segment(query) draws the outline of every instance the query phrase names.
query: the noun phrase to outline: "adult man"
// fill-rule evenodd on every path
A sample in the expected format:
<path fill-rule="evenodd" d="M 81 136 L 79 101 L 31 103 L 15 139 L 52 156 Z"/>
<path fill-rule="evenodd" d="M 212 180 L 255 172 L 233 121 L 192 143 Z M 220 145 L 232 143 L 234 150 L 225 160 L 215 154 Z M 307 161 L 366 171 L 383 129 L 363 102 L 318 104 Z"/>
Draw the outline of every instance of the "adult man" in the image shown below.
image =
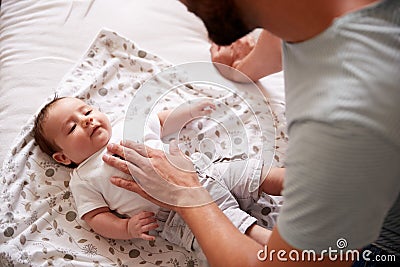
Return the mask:
<path fill-rule="evenodd" d="M 400 96 L 400 3 L 395 0 L 349 0 L 345 1 L 313 0 L 291 1 L 251 0 L 247 1 L 233 0 L 187 0 L 182 2 L 194 13 L 203 20 L 213 41 L 221 45 L 228 45 L 257 27 L 261 27 L 283 40 L 283 63 L 285 75 L 288 127 L 290 138 L 287 159 L 286 181 L 283 193 L 285 200 L 278 222 L 267 245 L 269 252 L 283 250 L 281 257 L 268 257 L 272 262 L 263 262 L 256 258 L 262 248 L 236 231 L 214 204 L 191 208 L 173 207 L 191 227 L 212 266 L 305 266 L 288 258 L 289 252 L 311 250 L 323 255 L 325 250 L 342 248 L 337 241 L 346 239 L 348 249 L 361 248 L 378 239 L 379 245 L 400 254 L 400 199 L 399 195 L 400 189 L 400 107 L 398 103 Z M 194 174 L 185 174 L 171 167 L 165 157 L 153 149 L 146 152 L 142 145 L 129 143 L 127 160 L 141 167 L 130 168 L 134 174 L 143 178 L 158 175 L 179 185 L 198 186 Z M 338 261 L 325 257 L 323 262 L 307 262 L 307 266 L 350 266 L 352 261 Z M 115 184 L 145 195 L 135 183 L 112 179 Z M 107 162 L 126 171 L 132 164 L 108 157 Z M 112 153 L 123 154 L 121 146 L 109 147 Z M 215 227 L 211 236 L 204 226 L 211 222 Z M 148 156 L 156 171 L 149 166 Z"/>

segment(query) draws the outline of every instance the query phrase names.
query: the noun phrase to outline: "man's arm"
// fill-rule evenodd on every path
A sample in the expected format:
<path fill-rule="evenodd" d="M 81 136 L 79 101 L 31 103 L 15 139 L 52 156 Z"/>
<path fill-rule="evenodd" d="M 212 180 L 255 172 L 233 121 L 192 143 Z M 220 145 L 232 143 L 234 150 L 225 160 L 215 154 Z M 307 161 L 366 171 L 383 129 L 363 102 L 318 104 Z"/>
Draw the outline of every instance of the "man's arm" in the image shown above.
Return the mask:
<path fill-rule="evenodd" d="M 282 266 L 305 266 L 305 262 L 284 261 L 285 258 L 289 260 L 288 254 L 292 251 L 296 251 L 301 256 L 301 250 L 298 250 L 291 246 L 281 237 L 277 228 L 274 228 L 268 243 L 264 246 L 260 245 L 252 239 L 240 233 L 220 210 L 215 203 L 206 206 L 195 208 L 181 208 L 177 211 L 191 228 L 208 260 L 211 266 L 224 266 L 237 267 L 247 266 L 251 267 L 262 266 L 269 266 L 273 267 Z M 314 262 L 306 262 L 308 267 L 319 266 L 351 266 L 351 262 L 330 261 L 326 258 L 324 261 Z M 283 260 L 279 260 L 277 255 L 280 250 L 285 251 L 285 256 L 281 256 Z M 209 229 L 203 225 L 213 225 L 213 230 L 211 235 Z M 262 259 L 267 256 L 265 260 Z"/>
<path fill-rule="evenodd" d="M 116 177 L 112 177 L 111 182 L 118 186 L 137 193 L 143 197 L 153 202 L 158 205 L 174 210 L 179 213 L 189 226 L 197 239 L 211 266 L 228 266 L 232 267 L 255 266 L 296 266 L 298 267 L 306 265 L 304 261 L 278 261 L 277 254 L 279 250 L 285 251 L 286 255 L 295 250 L 301 255 L 301 251 L 296 249 L 291 246 L 281 237 L 277 228 L 274 229 L 268 243 L 268 251 L 276 250 L 272 257 L 273 261 L 266 260 L 264 261 L 258 259 L 258 256 L 263 257 L 265 248 L 254 240 L 240 232 L 223 213 L 214 202 L 209 204 L 195 207 L 181 207 L 171 206 L 155 199 L 142 190 L 140 186 L 132 180 L 128 180 Z M 158 175 L 172 183 L 179 184 L 183 186 L 196 187 L 200 185 L 198 179 L 194 179 L 193 175 L 172 167 L 169 160 L 156 150 L 131 142 L 126 142 L 124 148 L 120 145 L 114 144 L 108 147 L 109 152 L 113 154 L 124 155 L 127 161 L 114 157 L 104 156 L 103 159 L 106 163 L 123 171 L 129 174 L 129 169 L 133 172 L 135 176 L 141 176 L 144 180 L 149 175 L 153 176 Z M 307 266 L 350 266 L 351 262 L 330 261 L 326 257 L 324 261 L 306 262 Z M 210 231 L 209 225 L 212 225 L 212 235 Z M 204 194 L 209 194 L 205 190 Z M 133 163 L 136 167 L 131 166 Z"/>

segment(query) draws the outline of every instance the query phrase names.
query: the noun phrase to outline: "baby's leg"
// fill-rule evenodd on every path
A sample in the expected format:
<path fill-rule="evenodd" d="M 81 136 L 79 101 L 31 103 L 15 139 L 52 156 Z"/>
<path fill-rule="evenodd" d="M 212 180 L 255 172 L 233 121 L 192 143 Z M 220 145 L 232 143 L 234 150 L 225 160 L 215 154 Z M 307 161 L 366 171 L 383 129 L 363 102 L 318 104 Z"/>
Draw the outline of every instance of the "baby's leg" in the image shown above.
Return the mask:
<path fill-rule="evenodd" d="M 283 187 L 283 182 L 285 173 L 285 169 L 283 168 L 274 167 L 270 169 L 259 159 L 252 158 L 254 159 L 249 159 L 229 161 L 210 163 L 206 169 L 205 167 L 205 172 L 216 178 L 228 188 L 239 203 L 241 208 L 246 211 L 257 201 L 262 191 L 269 195 L 280 195 Z"/>
<path fill-rule="evenodd" d="M 234 197 L 228 187 L 220 180 L 210 175 L 203 173 L 199 173 L 199 180 L 204 188 L 209 192 L 215 202 L 222 211 L 231 221 L 240 232 L 245 233 L 251 226 L 257 222 L 257 219 L 250 215 L 246 212 L 240 208 L 238 200 Z"/>
<path fill-rule="evenodd" d="M 261 179 L 266 173 L 262 177 L 262 161 L 255 159 L 227 161 L 211 163 L 206 156 L 197 153 L 196 157 L 192 157 L 197 167 L 202 170 L 199 178 L 202 184 L 209 192 L 223 212 L 242 233 L 244 233 L 259 243 L 264 245 L 268 241 L 271 231 L 256 224 L 257 219 L 246 213 L 257 200 L 259 196 L 259 190 Z"/>
<path fill-rule="evenodd" d="M 259 198 L 259 191 L 262 174 L 262 162 L 258 159 L 245 159 L 241 160 L 234 160 L 214 163 L 205 171 L 217 179 L 226 186 L 238 202 L 242 210 L 248 211 Z"/>
<path fill-rule="evenodd" d="M 260 186 L 260 191 L 262 191 L 270 195 L 281 195 L 282 190 L 283 188 L 283 184 L 285 172 L 285 168 L 281 168 L 275 167 L 271 168 L 268 173 L 268 169 L 264 165 L 262 169 L 262 175 L 261 173 L 262 182 Z"/>
<path fill-rule="evenodd" d="M 257 219 L 246 212 L 239 207 L 240 200 L 237 200 L 225 186 L 220 184 L 209 178 L 205 180 L 199 178 L 205 188 L 209 191 L 212 196 L 217 196 L 215 201 L 224 214 L 227 216 L 239 231 L 247 235 L 251 238 L 262 245 L 266 244 L 269 238 L 271 231 L 258 225 L 257 224 Z"/>

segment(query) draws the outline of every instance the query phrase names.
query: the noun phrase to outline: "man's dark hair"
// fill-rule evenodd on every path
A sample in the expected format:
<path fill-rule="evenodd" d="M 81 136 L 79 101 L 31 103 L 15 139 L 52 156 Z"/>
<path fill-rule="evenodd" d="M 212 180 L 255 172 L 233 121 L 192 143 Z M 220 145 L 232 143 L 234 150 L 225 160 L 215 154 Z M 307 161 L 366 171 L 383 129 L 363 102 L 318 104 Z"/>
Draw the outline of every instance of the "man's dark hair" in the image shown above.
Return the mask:
<path fill-rule="evenodd" d="M 229 45 L 238 39 L 246 35 L 253 30 L 247 26 L 233 0 L 201 0 L 203 1 L 195 0 L 188 0 L 184 2 L 190 12 L 192 12 L 198 16 L 203 22 L 207 29 L 209 37 L 212 41 L 219 45 Z"/>

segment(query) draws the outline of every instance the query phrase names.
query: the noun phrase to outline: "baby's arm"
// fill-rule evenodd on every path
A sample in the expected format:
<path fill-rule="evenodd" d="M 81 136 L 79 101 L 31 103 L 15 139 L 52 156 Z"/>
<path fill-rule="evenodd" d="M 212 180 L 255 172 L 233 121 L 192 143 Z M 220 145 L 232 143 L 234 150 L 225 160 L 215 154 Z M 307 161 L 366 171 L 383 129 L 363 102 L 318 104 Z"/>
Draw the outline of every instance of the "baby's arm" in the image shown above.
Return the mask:
<path fill-rule="evenodd" d="M 172 109 L 165 110 L 158 113 L 159 118 L 162 131 L 161 132 L 161 138 L 168 135 L 176 132 L 182 128 L 192 119 L 196 117 L 209 115 L 214 109 L 215 111 L 215 106 L 211 100 L 206 100 L 202 101 L 199 101 L 192 104 L 184 104 L 176 108 Z"/>
<path fill-rule="evenodd" d="M 260 190 L 270 195 L 281 195 L 285 173 L 285 168 L 281 168 L 275 167 L 270 169 L 270 170 L 267 176 L 267 170 L 264 165 L 262 171 L 262 177 L 266 177 L 265 178 L 260 187 Z"/>
<path fill-rule="evenodd" d="M 118 217 L 110 211 L 109 207 L 104 207 L 93 210 L 87 213 L 83 216 L 83 220 L 97 233 L 107 238 L 117 239 L 121 239 L 125 240 L 135 238 L 141 238 L 147 240 L 154 240 L 156 237 L 148 235 L 148 231 L 156 229 L 158 226 L 154 217 L 154 213 L 144 211 L 139 213 L 135 215 L 130 218 L 123 219 Z"/>

